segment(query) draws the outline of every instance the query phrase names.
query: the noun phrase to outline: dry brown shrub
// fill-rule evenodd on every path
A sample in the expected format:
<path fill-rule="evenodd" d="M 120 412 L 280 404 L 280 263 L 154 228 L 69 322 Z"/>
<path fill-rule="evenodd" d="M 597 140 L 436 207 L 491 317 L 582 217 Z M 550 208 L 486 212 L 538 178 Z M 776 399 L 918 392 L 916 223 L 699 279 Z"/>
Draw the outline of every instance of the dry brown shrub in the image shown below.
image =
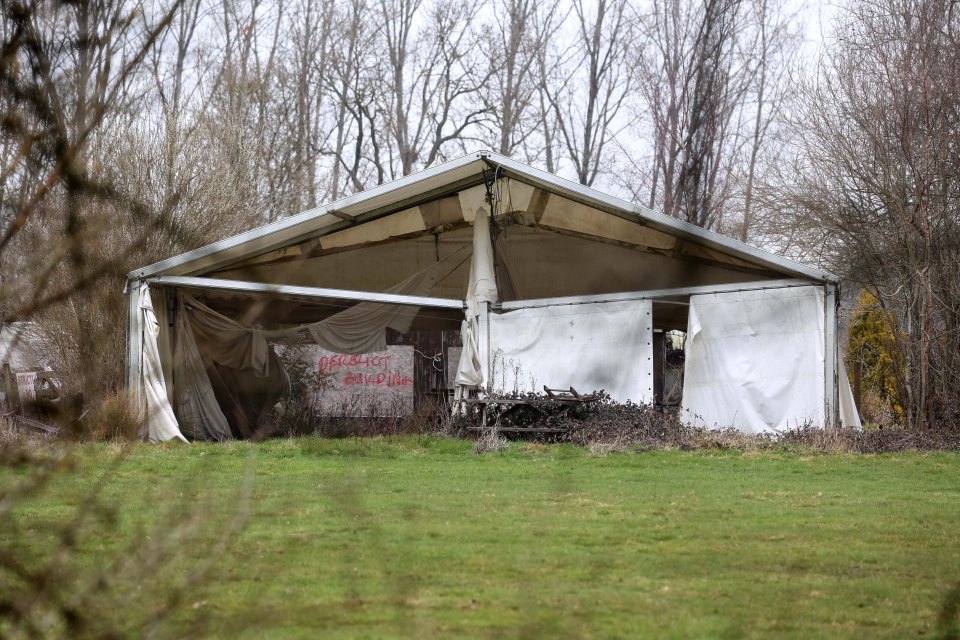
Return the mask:
<path fill-rule="evenodd" d="M 576 412 L 565 412 L 553 421 L 555 425 L 565 429 L 571 443 L 581 446 L 589 446 L 593 444 L 615 444 L 617 448 L 650 448 L 679 447 L 688 443 L 694 431 L 678 419 L 674 412 L 662 410 L 651 405 L 612 402 L 608 397 L 595 404 L 577 408 Z"/>
<path fill-rule="evenodd" d="M 0 458 L 6 459 L 11 457 L 15 458 L 30 454 L 49 448 L 51 444 L 52 436 L 18 427 L 13 415 L 0 417 Z"/>
<path fill-rule="evenodd" d="M 129 397 L 125 392 L 108 396 L 96 405 L 79 421 L 69 427 L 67 432 L 79 439 L 101 441 L 137 441 L 142 439 L 143 417 L 132 409 Z"/>

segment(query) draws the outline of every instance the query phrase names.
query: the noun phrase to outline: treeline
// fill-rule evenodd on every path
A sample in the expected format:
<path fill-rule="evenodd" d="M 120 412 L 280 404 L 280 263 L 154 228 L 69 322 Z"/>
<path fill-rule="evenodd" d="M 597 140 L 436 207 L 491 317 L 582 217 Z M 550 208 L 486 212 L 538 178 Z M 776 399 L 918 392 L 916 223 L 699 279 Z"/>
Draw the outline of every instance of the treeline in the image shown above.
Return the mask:
<path fill-rule="evenodd" d="M 949 1 L 889 0 L 840 10 L 820 56 L 802 55 L 801 23 L 784 0 L 160 0 L 4 1 L 0 75 L 2 120 L 0 206 L 0 297 L 5 319 L 35 317 L 43 321 L 64 371 L 84 372 L 74 384 L 98 395 L 120 387 L 124 307 L 118 285 L 129 268 L 396 178 L 477 148 L 488 148 L 589 185 L 617 191 L 655 210 L 779 250 L 839 273 L 872 293 L 870 310 L 886 329 L 858 343 L 865 355 L 882 350 L 890 371 L 873 392 L 897 417 L 916 427 L 955 419 L 959 307 L 956 255 L 958 20 Z"/>

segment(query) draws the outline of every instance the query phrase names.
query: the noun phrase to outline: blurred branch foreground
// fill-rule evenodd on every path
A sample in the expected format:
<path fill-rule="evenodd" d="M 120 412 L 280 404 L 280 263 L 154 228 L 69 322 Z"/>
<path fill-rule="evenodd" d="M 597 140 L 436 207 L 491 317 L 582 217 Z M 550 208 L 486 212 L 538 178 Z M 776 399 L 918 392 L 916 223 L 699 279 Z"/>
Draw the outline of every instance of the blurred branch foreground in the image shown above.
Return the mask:
<path fill-rule="evenodd" d="M 122 171 L 123 156 L 131 151 L 117 144 L 136 122 L 132 115 L 144 107 L 143 71 L 149 55 L 167 34 L 180 3 L 147 11 L 144 6 L 119 3 L 4 2 L 2 56 L 0 60 L 3 159 L 0 258 L 3 276 L 0 285 L 0 322 L 29 321 L 39 335 L 34 351 L 43 351 L 39 364 L 53 370 L 60 387 L 74 394 L 81 392 L 96 403 L 121 387 L 116 353 L 122 353 L 122 333 L 116 325 L 122 300 L 119 282 L 129 263 L 149 254 L 151 245 L 175 246 L 182 234 L 174 214 L 175 198 L 152 203 L 131 187 L 137 178 Z"/>
<path fill-rule="evenodd" d="M 236 480 L 230 508 L 201 490 L 205 469 L 182 467 L 174 483 L 156 482 L 148 486 L 128 486 L 120 477 L 130 452 L 116 446 L 109 451 L 69 448 L 37 436 L 15 436 L 6 423 L 0 433 L 0 462 L 4 470 L 0 492 L 0 514 L 5 524 L 0 540 L 0 629 L 7 638 L 82 638 L 179 637 L 166 624 L 167 618 L 205 588 L 246 520 L 253 477 L 252 464 Z M 38 518 L 31 507 L 53 498 L 67 500 L 71 508 Z M 130 500 L 142 502 L 140 510 L 120 507 Z M 192 633 L 202 633 L 202 621 L 197 621 Z M 153 509 L 154 504 L 165 504 L 159 512 Z M 79 477 L 88 480 L 80 483 L 70 480 Z"/>
<path fill-rule="evenodd" d="M 183 484 L 125 487 L 117 477 L 128 452 L 113 448 L 111 465 L 92 471 L 86 454 L 40 433 L 25 435 L 23 423 L 62 424 L 76 436 L 135 438 L 141 426 L 121 395 L 123 339 L 123 277 L 131 264 L 199 241 L 210 222 L 186 220 L 175 181 L 157 191 L 160 146 L 145 127 L 151 82 L 146 71 L 181 13 L 182 3 L 74 2 L 20 2 L 3 0 L 0 33 L 0 317 L 4 354 L 25 354 L 23 362 L 4 361 L 5 400 L 16 394 L 40 407 L 43 414 L 29 418 L 0 417 L 0 465 L 5 469 L 0 487 L 0 635 L 12 638 L 170 637 L 162 622 L 202 585 L 245 519 L 251 472 L 237 478 L 238 495 L 228 510 Z M 39 518 L 31 506 L 64 489 L 64 479 L 80 475 L 93 480 L 70 488 L 70 509 Z M 159 517 L 120 515 L 117 494 L 168 505 Z M 18 379 L 18 371 L 39 372 L 46 385 Z M 200 175 L 178 177 L 182 181 L 200 182 Z M 181 478 L 201 476 L 184 468 Z"/>
<path fill-rule="evenodd" d="M 382 185 L 480 147 L 627 196 L 669 216 L 758 244 L 843 277 L 847 295 L 824 307 L 851 324 L 851 359 L 848 363 L 861 406 L 886 430 L 825 432 L 800 428 L 777 441 L 702 431 L 648 405 L 604 407 L 594 421 L 575 425 L 567 433 L 594 453 L 662 447 L 764 449 L 800 443 L 815 450 L 874 451 L 957 447 L 952 430 L 960 416 L 960 15 L 950 0 L 855 3 L 841 10 L 816 66 L 803 57 L 801 20 L 776 0 L 490 0 L 486 5 L 445 0 L 0 0 L 0 338 L 32 352 L 24 366 L 7 366 L 6 400 L 20 391 L 18 372 L 42 374 L 22 382 L 44 408 L 40 419 L 81 438 L 128 440 L 142 436 L 143 416 L 130 413 L 122 372 L 128 311 L 158 330 L 185 321 L 208 304 L 258 333 L 312 324 L 316 318 L 375 301 L 221 294 L 202 301 L 163 295 L 161 303 L 122 285 L 131 270 L 269 222 Z M 0 636 L 48 638 L 164 636 L 164 621 L 201 584 L 239 530 L 247 510 L 250 473 L 229 475 L 229 493 L 206 498 L 203 469 L 185 470 L 181 462 L 168 491 L 149 485 L 168 472 L 152 461 L 129 482 L 121 467 L 129 451 L 111 445 L 105 457 L 87 456 L 43 435 L 12 436 L 10 416 L 0 419 Z M 204 413 L 212 398 L 181 396 L 180 428 L 208 439 L 258 436 L 263 425 L 288 433 L 317 430 L 316 417 L 332 400 L 329 370 L 307 367 L 295 352 L 306 335 L 269 336 L 250 360 L 259 371 L 274 374 L 266 394 L 254 393 L 195 354 L 181 363 L 246 403 L 220 417 Z M 462 309 L 433 310 L 406 334 L 385 321 L 384 344 L 408 367 L 386 378 L 396 388 L 422 390 L 443 411 L 450 380 L 462 372 L 446 369 L 472 343 L 461 334 Z M 526 194 L 526 207 L 516 207 L 508 177 L 490 167 L 479 182 L 458 184 L 458 191 L 481 187 L 466 212 L 497 206 L 489 247 L 499 257 L 521 254 L 504 235 L 543 225 L 551 194 Z M 415 244 L 424 264 L 455 256 L 456 247 L 440 241 L 441 234 L 473 234 L 437 200 L 388 234 L 403 236 L 441 229 Z M 319 272 L 306 260 L 346 261 L 351 221 L 337 216 L 339 239 L 299 245 L 297 255 L 275 255 L 277 275 Z M 420 432 L 434 429 L 428 403 L 417 404 L 401 424 L 365 406 L 339 406 L 340 411 Z M 611 241 L 593 256 L 625 265 L 626 277 L 667 271 L 617 259 L 627 249 Z M 526 270 L 487 273 L 506 298 L 519 298 Z M 922 509 L 914 522 L 926 523 L 950 510 L 908 492 L 894 501 Z M 132 521 L 115 506 L 122 501 L 163 507 L 157 518 Z M 953 589 L 941 614 L 944 636 L 955 633 L 958 590 Z M 668 304 L 650 310 L 665 329 L 686 330 L 686 322 L 666 312 Z M 355 491 L 343 491 L 337 510 L 352 518 L 361 511 Z M 52 492 L 63 498 L 62 506 L 41 516 L 33 506 Z M 662 522 L 660 502 L 631 530 L 625 547 L 648 522 Z M 676 494 L 688 498 L 730 474 L 707 477 Z M 561 248 L 530 262 L 549 266 L 549 258 L 567 263 L 577 254 Z M 508 513 L 510 531 L 537 496 L 525 497 Z M 717 268 L 717 254 L 700 249 L 694 271 Z M 511 449 L 491 430 L 477 451 Z M 545 385 L 514 369 L 514 391 Z M 566 499 L 581 500 L 565 489 L 542 508 L 557 514 Z M 441 463 L 426 469 L 438 475 L 429 486 L 452 486 Z M 779 541 L 784 530 L 807 533 L 801 521 L 765 533 Z M 949 489 L 931 483 L 923 496 L 949 500 Z M 387 252 L 370 262 L 399 277 Z M 356 522 L 336 523 L 335 535 L 355 536 Z M 273 401 L 288 391 L 293 401 L 280 416 Z M 742 274 L 756 266 L 728 262 L 719 268 Z M 528 486 L 529 477 L 504 474 L 512 488 Z M 570 502 L 570 514 L 595 516 L 582 502 Z M 610 501 L 608 483 L 596 489 L 596 505 Z M 876 508 L 865 512 L 861 528 L 878 524 Z M 644 256 L 690 251 L 672 244 Z M 344 435 L 341 423 L 324 423 L 328 435 Z M 452 262 L 465 283 L 472 264 Z M 121 544 L 104 543 L 104 533 L 121 531 Z M 757 502 L 769 501 L 768 485 L 758 485 Z M 600 512 L 583 528 L 613 521 Z M 654 557 L 694 557 L 697 548 Z M 172 348 L 158 335 L 157 359 Z M 645 243 L 667 240 L 643 228 Z M 796 496 L 802 506 L 820 506 L 815 498 Z M 443 512 L 431 537 L 452 519 Z M 511 373 L 507 361 L 490 378 Z M 797 468 L 791 476 L 821 481 Z"/>

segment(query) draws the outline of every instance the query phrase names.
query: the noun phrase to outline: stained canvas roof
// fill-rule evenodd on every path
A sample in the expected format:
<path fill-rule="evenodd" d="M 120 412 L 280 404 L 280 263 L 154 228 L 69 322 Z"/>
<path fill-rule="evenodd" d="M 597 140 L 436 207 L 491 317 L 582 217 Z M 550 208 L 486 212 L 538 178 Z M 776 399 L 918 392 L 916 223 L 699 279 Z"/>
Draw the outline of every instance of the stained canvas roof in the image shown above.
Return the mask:
<path fill-rule="evenodd" d="M 515 298 L 567 294 L 567 283 L 574 292 L 618 290 L 628 287 L 658 288 L 681 281 L 699 284 L 791 277 L 836 283 L 832 275 L 539 170 L 491 152 L 477 152 L 427 169 L 415 174 L 131 272 L 132 279 L 164 275 L 210 275 L 227 278 L 332 287 L 363 266 L 366 278 L 342 288 L 381 289 L 402 261 L 414 269 L 469 241 L 469 228 L 475 208 L 483 205 L 491 180 L 499 198 L 499 216 L 512 227 L 500 242 L 499 256 L 515 265 L 509 278 L 516 281 Z M 457 296 L 463 274 L 455 273 L 437 294 Z M 585 264 L 604 264 L 602 271 L 576 270 L 570 260 L 574 254 Z M 549 275 L 565 268 L 575 273 L 553 281 Z M 645 280 L 627 277 L 640 271 L 647 274 Z M 697 263 L 696 270 L 684 269 L 685 263 Z"/>

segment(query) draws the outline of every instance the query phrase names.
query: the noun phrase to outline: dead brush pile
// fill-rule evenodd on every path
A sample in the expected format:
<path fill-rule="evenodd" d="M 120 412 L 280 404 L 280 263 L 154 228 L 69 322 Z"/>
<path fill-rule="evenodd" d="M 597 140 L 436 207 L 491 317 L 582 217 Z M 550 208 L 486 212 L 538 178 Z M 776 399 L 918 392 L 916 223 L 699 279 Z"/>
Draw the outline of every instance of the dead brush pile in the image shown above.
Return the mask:
<path fill-rule="evenodd" d="M 674 412 L 664 411 L 651 405 L 640 405 L 629 402 L 621 405 L 606 398 L 600 402 L 557 420 L 557 425 L 566 429 L 570 442 L 576 445 L 589 447 L 597 452 L 604 452 L 629 449 L 647 449 L 689 446 L 693 436 L 692 429 L 680 421 Z"/>
<path fill-rule="evenodd" d="M 650 405 L 629 403 L 620 404 L 606 398 L 587 409 L 562 417 L 553 417 L 552 422 L 565 428 L 567 437 L 572 444 L 590 448 L 591 452 L 599 455 L 619 451 L 643 451 L 663 449 L 762 450 L 779 451 L 792 450 L 823 453 L 879 453 L 911 450 L 930 451 L 960 451 L 960 427 L 944 430 L 913 431 L 901 428 L 857 429 L 846 428 L 826 429 L 805 425 L 778 433 L 746 434 L 731 428 L 715 430 L 686 425 L 677 410 Z"/>
<path fill-rule="evenodd" d="M 862 453 L 874 453 L 897 452 L 910 450 L 925 451 L 960 451 L 960 427 L 956 426 L 934 430 L 913 430 L 902 428 L 868 428 L 861 430 L 846 428 L 827 430 L 806 426 L 784 432 L 773 441 L 779 446 L 794 446 L 826 452 L 843 451 Z"/>

